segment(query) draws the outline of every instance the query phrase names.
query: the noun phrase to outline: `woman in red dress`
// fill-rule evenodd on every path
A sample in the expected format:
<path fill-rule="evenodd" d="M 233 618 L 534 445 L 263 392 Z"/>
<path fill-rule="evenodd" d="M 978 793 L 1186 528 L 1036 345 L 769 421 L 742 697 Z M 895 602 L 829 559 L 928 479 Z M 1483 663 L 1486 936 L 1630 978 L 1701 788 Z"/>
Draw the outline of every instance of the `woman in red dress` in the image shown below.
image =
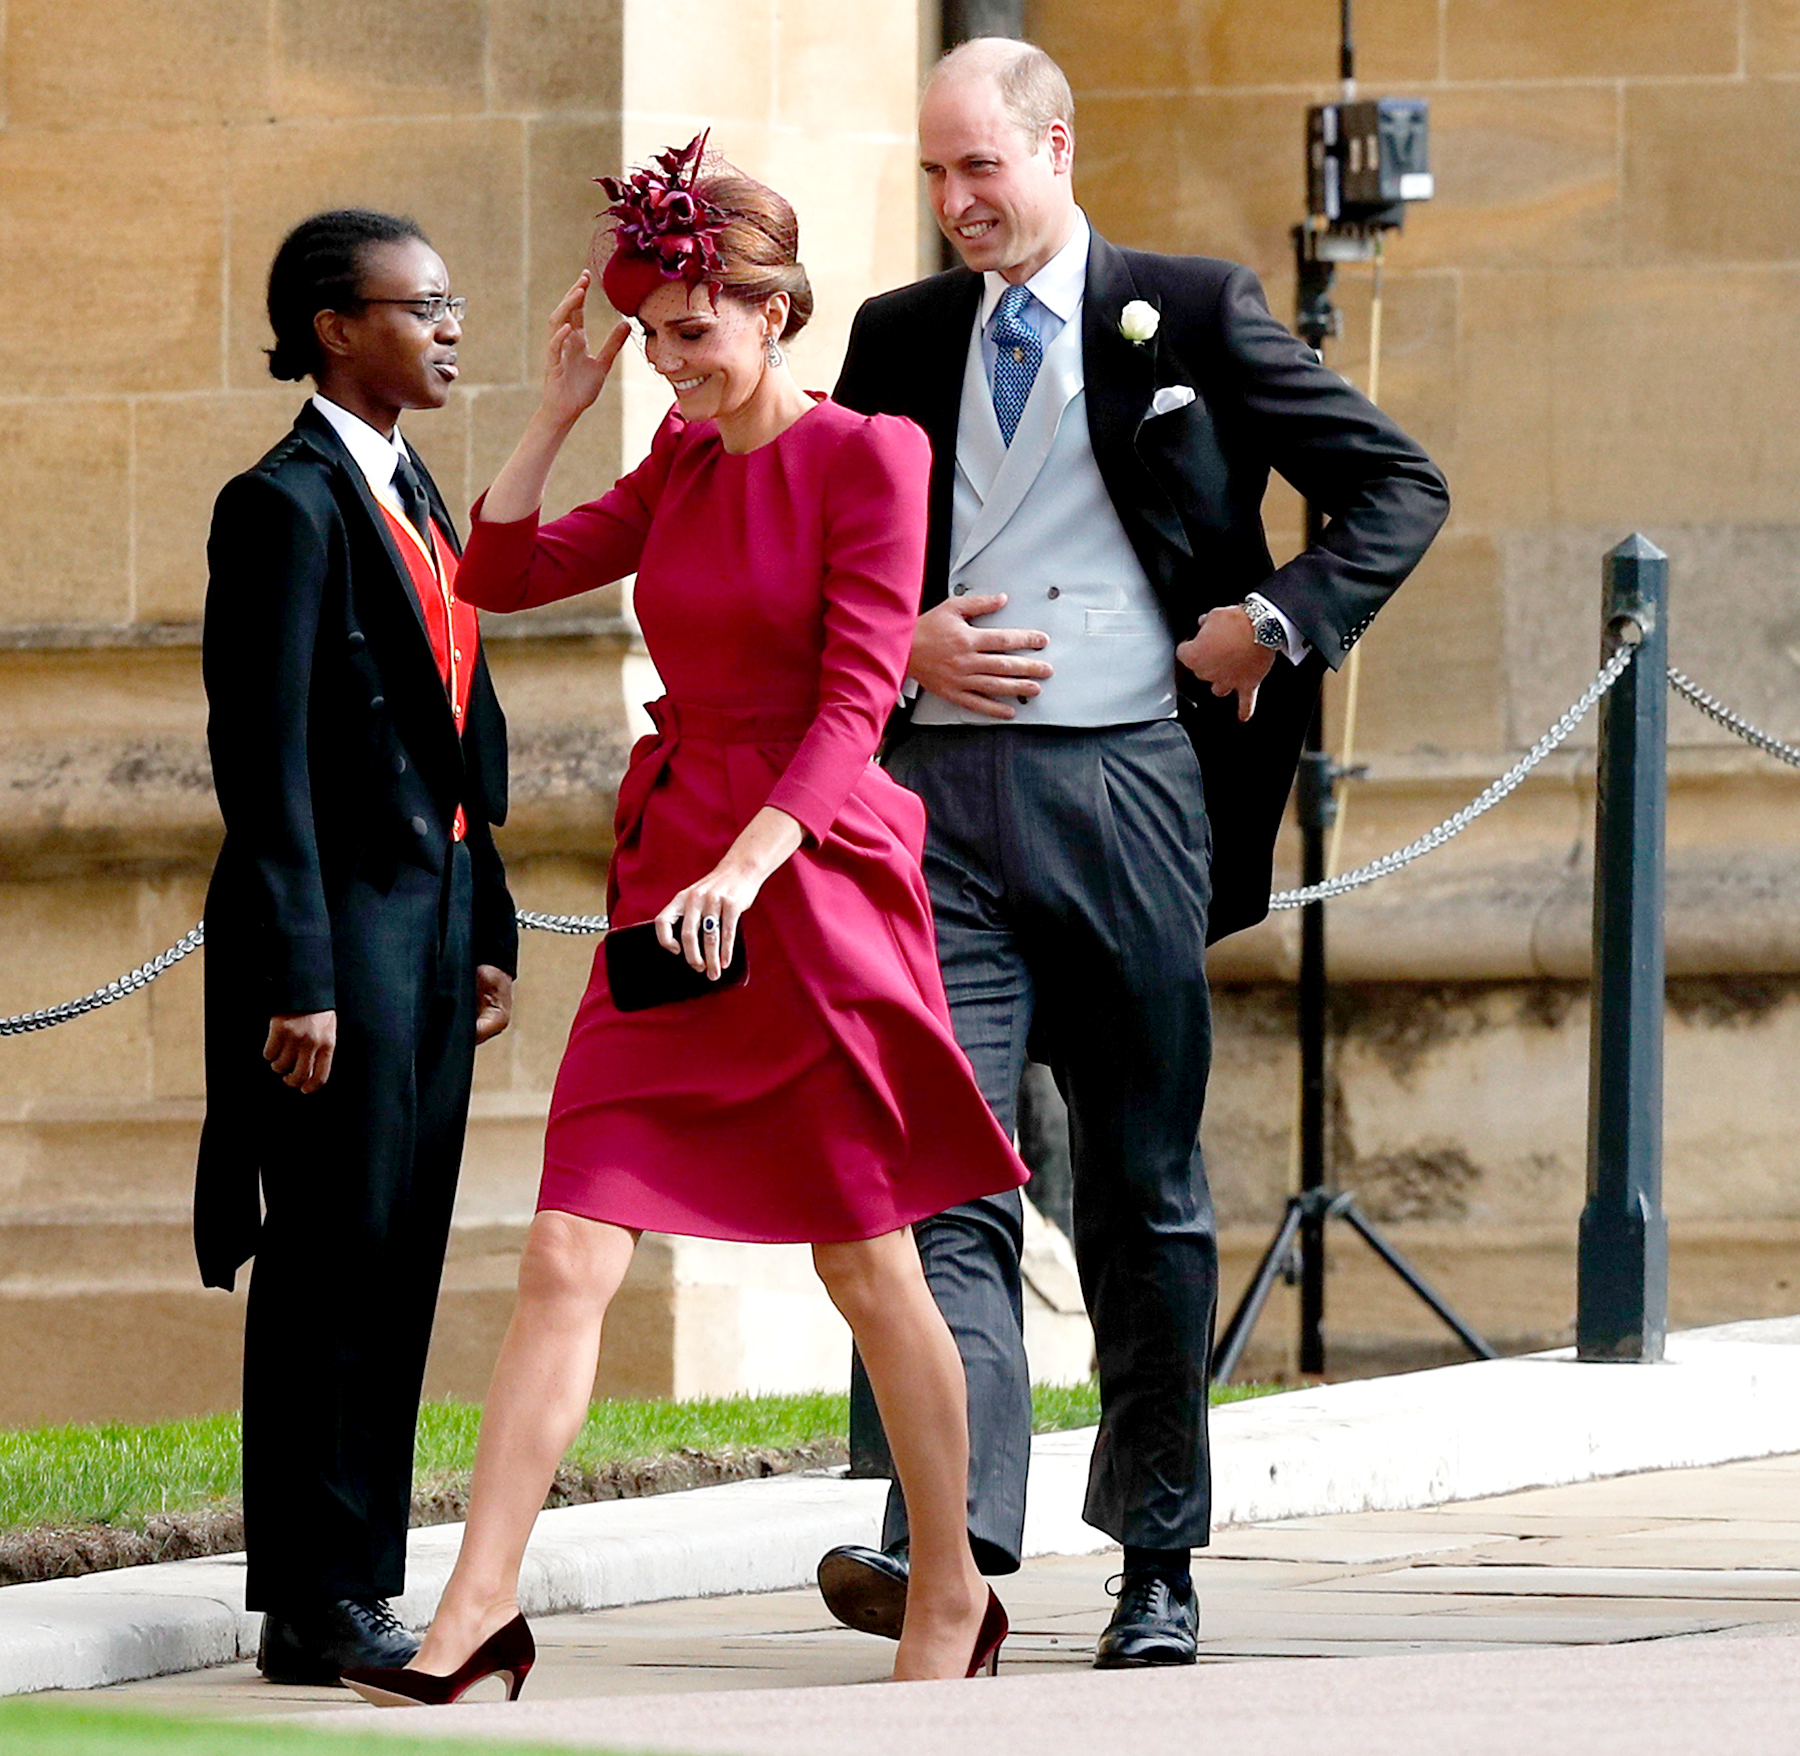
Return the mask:
<path fill-rule="evenodd" d="M 886 716 L 897 699 L 919 604 L 930 458 L 925 436 L 906 420 L 857 415 L 795 385 L 779 349 L 812 310 L 791 207 L 770 189 L 703 159 L 704 138 L 608 189 L 616 201 L 603 287 L 677 396 L 646 461 L 602 498 L 540 528 L 536 512 L 553 461 L 632 331 L 623 320 L 591 355 L 583 315 L 592 275 L 584 272 L 554 313 L 543 399 L 517 449 L 477 508 L 459 588 L 483 609 L 511 611 L 556 601 L 636 572 L 635 609 L 666 691 L 620 785 L 608 907 L 618 926 L 653 920 L 665 950 L 716 979 L 744 935 L 749 979 L 651 1010 L 619 1011 L 598 955 L 554 1088 L 539 1205 L 521 1263 L 519 1297 L 486 1404 L 464 1545 L 430 1633 L 406 1671 L 346 1675 L 374 1700 L 450 1699 L 483 1673 L 519 1680 L 531 1657 L 515 1583 L 534 1515 L 589 1406 L 604 1314 L 644 1229 L 767 1243 L 805 1241 L 867 1364 L 912 1520 L 911 1581 L 896 1678 L 961 1677 L 996 1654 L 1006 1620 L 975 1568 L 966 1536 L 966 1388 L 957 1352 L 923 1279 L 910 1222 L 1027 1177 L 983 1101 L 949 1026 L 922 872 L 923 807 L 871 761 Z"/>

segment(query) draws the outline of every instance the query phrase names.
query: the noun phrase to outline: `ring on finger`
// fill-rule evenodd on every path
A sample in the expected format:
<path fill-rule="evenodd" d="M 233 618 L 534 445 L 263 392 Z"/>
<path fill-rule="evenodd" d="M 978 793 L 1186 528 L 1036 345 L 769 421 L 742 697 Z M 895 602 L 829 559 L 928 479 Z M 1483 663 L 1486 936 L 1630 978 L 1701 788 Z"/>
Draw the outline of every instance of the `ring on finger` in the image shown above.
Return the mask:
<path fill-rule="evenodd" d="M 716 918 L 710 915 L 703 918 L 701 925 L 701 932 L 706 935 L 717 935 L 719 928 L 719 924 Z"/>

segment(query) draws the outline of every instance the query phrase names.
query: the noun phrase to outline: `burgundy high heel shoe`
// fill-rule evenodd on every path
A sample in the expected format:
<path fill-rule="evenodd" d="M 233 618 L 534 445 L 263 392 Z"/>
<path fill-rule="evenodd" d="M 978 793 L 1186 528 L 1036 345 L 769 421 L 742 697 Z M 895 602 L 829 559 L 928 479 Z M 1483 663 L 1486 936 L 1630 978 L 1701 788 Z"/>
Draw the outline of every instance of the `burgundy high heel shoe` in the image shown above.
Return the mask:
<path fill-rule="evenodd" d="M 439 1706 L 453 1704 L 477 1684 L 497 1675 L 507 1679 L 507 1701 L 516 1701 L 535 1660 L 535 1643 L 522 1613 L 488 1637 L 458 1670 L 443 1677 L 404 1667 L 369 1667 L 343 1671 L 342 1681 L 369 1702 L 380 1707 Z"/>
<path fill-rule="evenodd" d="M 996 1676 L 1001 1646 L 1010 1633 L 1009 1619 L 1003 1606 L 990 1586 L 986 1609 L 975 1643 L 972 1657 L 966 1674 L 970 1679 L 982 1674 Z"/>

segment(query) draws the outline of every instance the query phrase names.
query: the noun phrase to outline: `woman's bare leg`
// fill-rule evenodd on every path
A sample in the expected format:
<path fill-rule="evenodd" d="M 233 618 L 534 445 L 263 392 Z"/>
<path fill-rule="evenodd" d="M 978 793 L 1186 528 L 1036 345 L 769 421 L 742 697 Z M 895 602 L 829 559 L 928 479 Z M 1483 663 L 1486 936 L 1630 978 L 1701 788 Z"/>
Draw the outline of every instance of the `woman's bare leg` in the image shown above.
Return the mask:
<path fill-rule="evenodd" d="M 579 1432 L 590 1404 L 606 1310 L 629 1266 L 638 1235 L 621 1227 L 548 1210 L 536 1215 L 521 1259 L 517 1300 L 484 1404 L 465 1532 L 455 1569 L 412 1667 L 441 1676 L 456 1670 L 482 1642 L 517 1613 L 517 1580 L 527 1541 L 559 1463 Z"/>
<path fill-rule="evenodd" d="M 901 1231 L 867 1241 L 813 1246 L 815 1262 L 826 1289 L 852 1329 L 882 1417 L 909 1516 L 911 1569 L 905 1621 L 893 1673 L 897 1681 L 965 1675 L 987 1602 L 987 1588 L 973 1560 L 967 1533 L 968 1443 L 966 1378 L 953 1339 L 929 1290 L 911 1232 Z"/>

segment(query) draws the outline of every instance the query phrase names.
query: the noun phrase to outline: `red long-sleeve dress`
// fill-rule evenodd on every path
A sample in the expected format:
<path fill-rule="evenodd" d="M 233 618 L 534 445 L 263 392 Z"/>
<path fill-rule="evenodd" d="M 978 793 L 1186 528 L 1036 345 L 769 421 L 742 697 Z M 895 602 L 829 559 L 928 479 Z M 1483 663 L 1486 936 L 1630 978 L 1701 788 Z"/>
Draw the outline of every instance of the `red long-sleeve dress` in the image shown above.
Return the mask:
<path fill-rule="evenodd" d="M 458 578 L 462 595 L 490 611 L 540 606 L 637 572 L 634 606 L 667 694 L 650 708 L 657 730 L 634 746 L 618 799 L 608 909 L 619 926 L 645 920 L 710 870 L 761 805 L 779 806 L 803 826 L 803 847 L 769 879 L 742 923 L 750 974 L 744 985 L 640 1012 L 616 1010 L 597 954 L 552 1095 L 539 1206 L 654 1231 L 763 1242 L 838 1241 L 879 1235 L 973 1197 L 1021 1185 L 1028 1174 L 983 1100 L 951 1033 L 922 871 L 923 805 L 872 762 L 885 717 L 897 699 L 919 603 L 930 457 L 924 434 L 902 418 L 858 415 L 824 398 L 773 441 L 743 455 L 726 452 L 712 423 L 665 419 L 646 461 L 605 496 L 549 524 L 475 522 Z"/>

